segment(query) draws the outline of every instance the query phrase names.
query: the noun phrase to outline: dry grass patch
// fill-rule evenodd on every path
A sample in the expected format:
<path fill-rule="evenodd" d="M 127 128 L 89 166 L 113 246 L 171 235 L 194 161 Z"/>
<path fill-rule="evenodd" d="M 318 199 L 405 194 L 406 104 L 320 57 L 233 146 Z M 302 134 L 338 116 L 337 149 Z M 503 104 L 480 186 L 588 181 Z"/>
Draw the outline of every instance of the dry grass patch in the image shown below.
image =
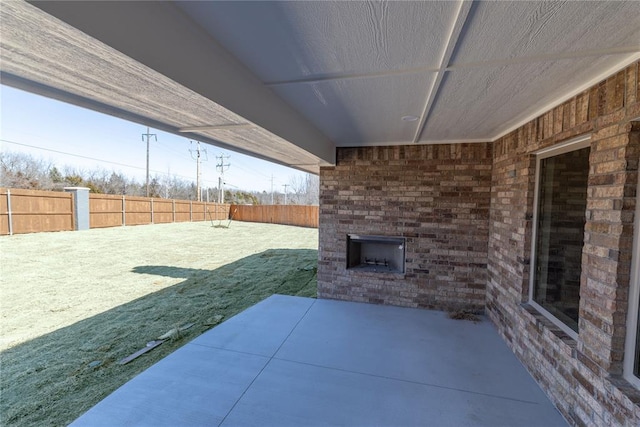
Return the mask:
<path fill-rule="evenodd" d="M 66 425 L 122 384 L 171 352 L 215 325 L 274 293 L 305 296 L 316 296 L 317 230 L 275 225 L 234 222 L 229 229 L 212 228 L 210 223 L 192 223 L 157 225 L 59 233 L 44 233 L 0 238 L 2 326 L 0 394 L 0 425 Z M 193 327 L 174 334 L 160 346 L 126 365 L 119 365 L 118 361 L 166 333 L 191 322 Z"/>

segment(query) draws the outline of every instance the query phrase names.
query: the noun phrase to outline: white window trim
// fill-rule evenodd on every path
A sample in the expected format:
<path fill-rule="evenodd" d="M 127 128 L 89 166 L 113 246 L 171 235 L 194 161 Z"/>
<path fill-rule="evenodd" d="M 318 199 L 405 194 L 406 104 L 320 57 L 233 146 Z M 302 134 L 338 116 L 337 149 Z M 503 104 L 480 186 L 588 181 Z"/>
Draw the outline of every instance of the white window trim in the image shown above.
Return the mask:
<path fill-rule="evenodd" d="M 640 379 L 633 374 L 636 345 L 638 323 L 638 314 L 640 302 L 640 173 L 638 177 L 634 230 L 634 237 L 632 251 L 632 259 L 628 307 L 627 320 L 627 331 L 625 343 L 625 353 L 623 369 L 623 377 L 637 388 L 640 388 Z"/>
<path fill-rule="evenodd" d="M 536 157 L 535 182 L 533 207 L 534 207 L 531 247 L 531 254 L 528 303 L 574 340 L 578 341 L 578 333 L 572 329 L 536 302 L 533 300 L 536 259 L 536 250 L 538 222 L 539 185 L 540 171 L 540 164 L 541 160 L 585 148 L 590 147 L 591 135 L 585 135 L 555 146 L 540 150 L 534 153 Z"/>

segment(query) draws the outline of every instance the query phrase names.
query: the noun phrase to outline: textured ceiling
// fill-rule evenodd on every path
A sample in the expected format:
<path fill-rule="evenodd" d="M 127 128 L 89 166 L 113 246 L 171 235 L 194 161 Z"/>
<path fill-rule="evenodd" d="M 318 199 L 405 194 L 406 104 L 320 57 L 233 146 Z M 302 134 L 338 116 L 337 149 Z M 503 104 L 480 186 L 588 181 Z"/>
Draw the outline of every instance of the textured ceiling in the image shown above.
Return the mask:
<path fill-rule="evenodd" d="M 313 172 L 335 160 L 335 146 L 492 141 L 640 57 L 640 2 L 568 2 L 457 2 L 318 1 L 310 2 L 38 2 L 4 2 L 0 5 L 2 82 L 167 130 Z M 400 120 L 409 114 L 418 117 L 415 121 Z"/>

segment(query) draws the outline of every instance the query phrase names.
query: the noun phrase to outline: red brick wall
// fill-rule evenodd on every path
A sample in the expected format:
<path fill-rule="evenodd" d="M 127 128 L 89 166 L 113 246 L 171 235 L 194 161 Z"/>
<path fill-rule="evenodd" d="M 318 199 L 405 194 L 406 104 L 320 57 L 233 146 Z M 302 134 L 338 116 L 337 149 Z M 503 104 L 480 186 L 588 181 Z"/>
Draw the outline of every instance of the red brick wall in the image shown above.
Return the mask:
<path fill-rule="evenodd" d="M 640 117 L 640 64 L 636 63 L 495 142 L 492 182 L 487 295 L 487 312 L 507 342 L 569 421 L 577 425 L 640 425 L 640 392 L 621 378 L 633 233 L 633 225 L 640 146 L 640 126 L 631 121 Z M 591 134 L 591 147 L 580 295 L 579 332 L 577 341 L 563 333 L 526 303 L 528 298 L 535 172 L 535 151 L 561 143 L 577 136 Z"/>
<path fill-rule="evenodd" d="M 336 167 L 321 168 L 318 286 L 318 297 L 416 307 L 444 309 L 484 309 L 487 278 L 487 247 L 492 153 L 490 143 L 473 144 L 397 146 L 393 147 L 338 148 Z M 350 233 L 406 237 L 406 274 L 360 272 L 346 269 L 346 236 Z"/>

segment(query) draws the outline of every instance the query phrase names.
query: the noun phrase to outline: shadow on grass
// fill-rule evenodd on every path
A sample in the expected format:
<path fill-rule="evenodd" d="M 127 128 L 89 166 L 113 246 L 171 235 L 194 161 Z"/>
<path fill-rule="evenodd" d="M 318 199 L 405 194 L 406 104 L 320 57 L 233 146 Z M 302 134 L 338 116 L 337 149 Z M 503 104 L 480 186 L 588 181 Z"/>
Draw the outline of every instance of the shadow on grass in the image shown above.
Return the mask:
<path fill-rule="evenodd" d="M 1 372 L 0 383 L 0 425 L 66 425 L 85 412 L 121 385 L 156 362 L 221 321 L 230 317 L 275 293 L 311 297 L 316 295 L 317 250 L 273 249 L 244 258 L 211 271 L 167 266 L 141 266 L 133 268 L 134 272 L 182 278 L 187 280 L 14 347 L 0 353 Z M 126 365 L 118 365 L 117 361 L 141 348 L 167 331 L 188 323 L 194 323 L 193 327 Z"/>
<path fill-rule="evenodd" d="M 208 270 L 197 269 L 177 267 L 161 266 L 137 266 L 132 269 L 132 272 L 142 274 L 147 274 L 156 275 L 174 278 L 182 278 L 186 279 L 196 275 L 207 274 L 211 272 Z"/>

